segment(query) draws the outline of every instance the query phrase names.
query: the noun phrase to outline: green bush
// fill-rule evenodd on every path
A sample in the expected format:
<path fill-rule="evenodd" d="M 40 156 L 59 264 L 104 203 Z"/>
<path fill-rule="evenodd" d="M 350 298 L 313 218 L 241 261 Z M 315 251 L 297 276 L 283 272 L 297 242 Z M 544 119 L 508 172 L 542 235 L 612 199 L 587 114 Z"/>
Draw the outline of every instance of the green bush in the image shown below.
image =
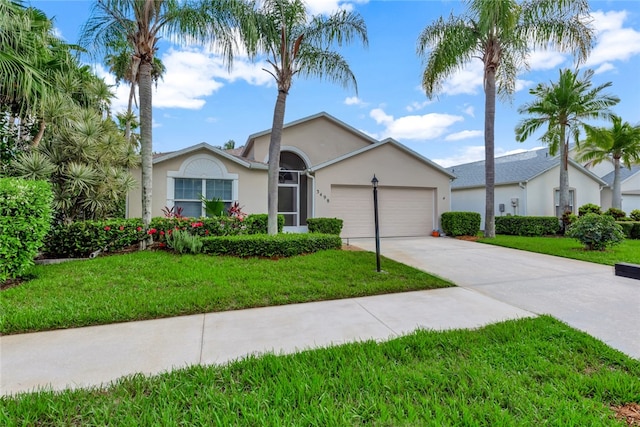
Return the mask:
<path fill-rule="evenodd" d="M 140 218 L 128 219 L 95 220 L 79 221 L 68 224 L 61 223 L 53 225 L 45 240 L 43 251 L 48 257 L 86 257 L 97 250 L 110 251 L 116 251 L 138 243 L 144 238 L 143 224 Z"/>
<path fill-rule="evenodd" d="M 50 227 L 52 212 L 51 204 L 53 199 L 51 187 L 47 182 L 26 180 L 15 178 L 0 178 L 0 261 L 0 283 L 9 278 L 16 278 L 24 275 L 33 264 L 33 259 L 37 254 Z"/>
<path fill-rule="evenodd" d="M 624 240 L 624 234 L 621 227 L 617 224 L 612 216 L 608 215 L 599 215 L 592 213 L 588 213 L 581 217 L 573 224 L 568 229 L 565 234 L 567 237 L 574 238 L 584 244 L 586 249 L 591 250 L 604 250 L 606 247 L 618 244 Z"/>
<path fill-rule="evenodd" d="M 616 220 L 618 221 L 626 217 L 626 213 L 620 209 L 615 208 L 611 207 L 604 214 L 612 217 Z"/>
<path fill-rule="evenodd" d="M 159 217 L 152 218 L 150 225 L 150 231 L 154 236 L 154 240 L 161 242 L 165 241 L 166 233 L 172 230 L 182 230 L 201 237 L 247 234 L 247 227 L 245 223 L 236 217 L 225 216 L 201 218 L 175 217 L 171 218 Z"/>
<path fill-rule="evenodd" d="M 626 237 L 630 239 L 640 239 L 640 221 L 615 221 L 621 228 Z"/>
<path fill-rule="evenodd" d="M 251 214 L 245 218 L 244 223 L 247 229 L 247 234 L 268 234 L 268 214 Z M 285 220 L 283 215 L 278 215 L 278 232 L 281 233 L 283 229 Z"/>
<path fill-rule="evenodd" d="M 446 212 L 441 215 L 441 224 L 443 232 L 447 235 L 453 237 L 466 235 L 475 236 L 480 232 L 481 214 L 474 212 Z"/>
<path fill-rule="evenodd" d="M 640 211 L 639 209 L 635 209 L 631 211 L 629 215 L 632 220 L 635 221 L 640 221 Z"/>
<path fill-rule="evenodd" d="M 578 212 L 578 216 L 582 216 L 588 213 L 602 214 L 601 207 L 595 204 L 589 203 L 579 207 Z"/>
<path fill-rule="evenodd" d="M 242 257 L 287 257 L 330 249 L 341 249 L 342 242 L 339 236 L 315 233 L 282 233 L 277 235 L 257 234 L 251 235 L 229 236 L 210 237 L 202 239 L 203 243 L 202 252 L 208 254 L 237 256 Z"/>
<path fill-rule="evenodd" d="M 166 243 L 169 248 L 181 254 L 197 254 L 202 251 L 203 243 L 201 237 L 184 230 L 170 230 L 166 235 Z"/>
<path fill-rule="evenodd" d="M 555 217 L 516 216 L 502 216 L 495 218 L 495 224 L 496 234 L 524 236 L 540 236 L 556 234 L 561 230 L 559 219 Z"/>
<path fill-rule="evenodd" d="M 309 232 L 312 233 L 331 234 L 340 235 L 343 225 L 343 220 L 338 218 L 307 218 L 307 224 Z"/>

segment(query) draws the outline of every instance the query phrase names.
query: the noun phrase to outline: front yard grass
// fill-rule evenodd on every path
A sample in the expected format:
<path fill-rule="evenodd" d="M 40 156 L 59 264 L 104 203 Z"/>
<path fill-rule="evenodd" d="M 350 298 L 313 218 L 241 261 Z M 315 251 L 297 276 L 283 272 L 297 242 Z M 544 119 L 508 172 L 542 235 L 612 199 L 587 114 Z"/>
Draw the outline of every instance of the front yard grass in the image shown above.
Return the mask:
<path fill-rule="evenodd" d="M 640 362 L 629 358 L 589 336 L 547 316 L 494 324 L 480 329 L 442 332 L 422 331 L 384 343 L 369 342 L 350 344 L 284 356 L 255 356 L 223 366 L 186 368 L 154 377 L 138 375 L 122 379 L 107 389 L 79 390 L 56 393 L 46 391 L 1 398 L 0 425 L 121 425 L 346 426 L 363 425 L 402 426 L 625 426 L 625 421 L 615 418 L 619 407 L 632 408 L 640 401 Z"/>
<path fill-rule="evenodd" d="M 585 250 L 582 244 L 574 239 L 559 237 L 530 237 L 503 235 L 498 235 L 493 239 L 480 238 L 478 242 L 489 244 L 517 249 L 569 258 L 607 265 L 612 265 L 621 262 L 640 264 L 640 240 L 636 240 L 626 239 L 619 245 L 609 248 L 604 251 L 591 251 Z"/>
<path fill-rule="evenodd" d="M 0 334 L 10 334 L 168 317 L 182 315 L 373 295 L 454 286 L 449 282 L 387 258 L 383 260 L 384 273 L 375 272 L 375 254 L 368 252 L 330 250 L 302 256 L 274 260 L 270 259 L 224 257 L 201 255 L 177 255 L 162 251 L 148 251 L 35 267 L 33 279 L 18 286 L 0 291 Z"/>

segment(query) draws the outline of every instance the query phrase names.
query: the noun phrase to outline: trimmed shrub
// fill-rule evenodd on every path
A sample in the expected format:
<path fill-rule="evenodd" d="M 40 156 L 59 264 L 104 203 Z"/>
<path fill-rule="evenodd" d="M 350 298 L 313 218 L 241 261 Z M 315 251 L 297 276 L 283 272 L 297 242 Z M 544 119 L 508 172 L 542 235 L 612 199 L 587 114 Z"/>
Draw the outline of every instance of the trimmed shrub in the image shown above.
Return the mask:
<path fill-rule="evenodd" d="M 238 218 L 229 216 L 221 216 L 219 217 L 205 217 L 196 219 L 187 217 L 173 217 L 169 218 L 157 217 L 153 218 L 150 223 L 150 231 L 154 236 L 155 241 L 163 242 L 167 233 L 172 230 L 182 230 L 201 237 L 245 234 L 247 227 L 245 223 Z"/>
<path fill-rule="evenodd" d="M 244 221 L 247 228 L 247 234 L 268 234 L 268 214 L 250 214 Z M 283 229 L 285 220 L 283 215 L 278 215 L 278 232 L 281 234 Z"/>
<path fill-rule="evenodd" d="M 556 234 L 561 230 L 560 221 L 555 217 L 516 216 L 503 216 L 495 218 L 495 222 L 496 234 L 524 236 L 540 236 Z"/>
<path fill-rule="evenodd" d="M 49 229 L 52 216 L 52 210 L 51 205 L 53 196 L 50 184 L 43 181 L 36 181 L 13 178 L 0 178 L 0 283 L 9 278 L 16 278 L 24 275 L 33 264 L 33 259 L 37 254 Z"/>
<path fill-rule="evenodd" d="M 574 238 L 584 244 L 586 249 L 591 250 L 604 250 L 606 247 L 618 244 L 624 240 L 624 234 L 620 225 L 617 224 L 612 216 L 608 215 L 599 215 L 592 213 L 588 213 L 578 219 L 575 223 L 570 226 L 565 235 L 570 238 Z"/>
<path fill-rule="evenodd" d="M 626 238 L 633 239 L 640 239 L 640 221 L 615 221 L 621 228 L 625 234 Z"/>
<path fill-rule="evenodd" d="M 476 212 L 446 212 L 441 215 L 441 224 L 443 232 L 447 235 L 451 237 L 468 235 L 469 236 L 475 236 L 480 232 L 481 215 Z"/>
<path fill-rule="evenodd" d="M 169 248 L 181 254 L 185 254 L 187 253 L 194 254 L 201 253 L 203 245 L 201 236 L 190 234 L 190 232 L 182 230 L 176 230 L 166 235 L 166 243 Z"/>
<path fill-rule="evenodd" d="M 343 220 L 338 218 L 308 218 L 307 223 L 308 229 L 310 233 L 314 233 L 329 234 L 340 235 L 343 225 Z"/>
<path fill-rule="evenodd" d="M 108 252 L 122 249 L 139 243 L 144 238 L 143 224 L 140 218 L 132 219 L 91 220 L 83 221 L 77 221 L 70 224 L 61 223 L 53 225 L 45 240 L 43 251 L 48 257 L 87 257 L 95 251 L 100 250 Z"/>
<path fill-rule="evenodd" d="M 635 209 L 630 212 L 629 217 L 634 221 L 640 221 L 640 209 Z"/>
<path fill-rule="evenodd" d="M 582 216 L 588 213 L 594 213 L 599 215 L 602 214 L 601 207 L 595 204 L 589 203 L 579 207 L 578 212 L 578 216 Z"/>
<path fill-rule="evenodd" d="M 236 256 L 243 257 L 287 257 L 330 249 L 341 249 L 342 241 L 339 236 L 326 234 L 312 233 L 285 233 L 274 235 L 260 234 L 250 235 L 230 236 L 210 237 L 202 239 L 203 243 L 202 252 L 207 254 Z"/>
<path fill-rule="evenodd" d="M 605 213 L 604 211 L 604 215 L 607 215 L 612 217 L 617 221 L 621 220 L 621 219 L 626 217 L 626 213 L 620 209 L 615 208 L 611 207 Z"/>

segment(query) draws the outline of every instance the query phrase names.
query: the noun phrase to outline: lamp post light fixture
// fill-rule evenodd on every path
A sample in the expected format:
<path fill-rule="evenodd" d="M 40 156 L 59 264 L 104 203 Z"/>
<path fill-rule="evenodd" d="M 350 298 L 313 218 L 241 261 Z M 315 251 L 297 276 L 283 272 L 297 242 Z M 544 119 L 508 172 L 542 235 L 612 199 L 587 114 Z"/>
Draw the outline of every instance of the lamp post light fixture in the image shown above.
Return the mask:
<path fill-rule="evenodd" d="M 374 215 L 375 229 L 376 256 L 376 266 L 377 272 L 381 272 L 380 263 L 380 242 L 379 227 L 378 204 L 377 191 L 378 183 L 375 173 L 371 181 L 373 188 Z"/>

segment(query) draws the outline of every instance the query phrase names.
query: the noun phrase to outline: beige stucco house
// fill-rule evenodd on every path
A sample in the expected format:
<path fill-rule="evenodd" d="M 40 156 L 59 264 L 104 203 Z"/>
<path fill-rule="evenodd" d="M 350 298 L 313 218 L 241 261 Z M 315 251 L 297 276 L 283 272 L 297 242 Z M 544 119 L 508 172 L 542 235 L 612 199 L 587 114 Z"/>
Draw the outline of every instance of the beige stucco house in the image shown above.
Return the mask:
<path fill-rule="evenodd" d="M 559 212 L 559 173 L 560 163 L 559 156 L 551 156 L 546 148 L 495 158 L 495 216 L 507 215 L 538 216 L 557 216 Z M 447 168 L 457 177 L 452 184 L 452 211 L 471 211 L 480 213 L 484 225 L 485 197 L 485 161 L 480 161 Z M 608 186 L 605 181 L 573 160 L 569 158 L 569 180 L 571 209 L 576 214 L 579 207 L 587 203 L 600 204 L 601 191 Z"/>
<path fill-rule="evenodd" d="M 279 213 L 285 216 L 285 231 L 305 231 L 307 218 L 324 217 L 336 217 L 344 220 L 342 238 L 371 237 L 374 233 L 374 218 L 372 180 L 374 173 L 379 181 L 378 189 L 380 232 L 382 237 L 427 235 L 437 228 L 440 214 L 451 209 L 450 185 L 453 174 L 392 139 L 378 141 L 324 112 L 284 125 L 281 145 L 279 199 Z M 181 206 L 184 215 L 199 216 L 204 214 L 199 198 L 201 194 L 209 198 L 218 197 L 227 203 L 238 201 L 245 213 L 267 213 L 267 167 L 270 130 L 249 135 L 246 145 L 241 150 L 225 151 L 203 143 L 174 152 L 156 155 L 153 162 L 153 195 L 152 216 L 162 216 L 164 207 Z M 130 193 L 128 201 L 128 216 L 141 216 L 140 189 Z M 139 170 L 133 173 L 139 179 Z"/>

